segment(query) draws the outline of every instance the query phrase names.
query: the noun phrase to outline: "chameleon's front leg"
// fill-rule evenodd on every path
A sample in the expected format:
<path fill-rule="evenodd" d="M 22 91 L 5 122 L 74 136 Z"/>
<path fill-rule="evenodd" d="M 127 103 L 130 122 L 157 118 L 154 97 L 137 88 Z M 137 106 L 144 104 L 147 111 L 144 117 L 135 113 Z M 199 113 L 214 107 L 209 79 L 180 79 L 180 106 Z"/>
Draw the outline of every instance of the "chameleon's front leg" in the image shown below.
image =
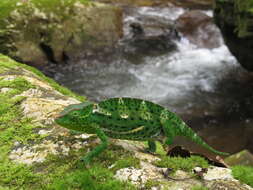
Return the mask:
<path fill-rule="evenodd" d="M 102 143 L 97 146 L 83 157 L 81 160 L 84 161 L 85 164 L 88 164 L 92 159 L 100 154 L 103 150 L 107 148 L 108 144 L 108 138 L 105 134 L 98 126 L 94 126 L 95 130 L 95 131 L 97 135 L 100 138 L 101 142 Z"/>

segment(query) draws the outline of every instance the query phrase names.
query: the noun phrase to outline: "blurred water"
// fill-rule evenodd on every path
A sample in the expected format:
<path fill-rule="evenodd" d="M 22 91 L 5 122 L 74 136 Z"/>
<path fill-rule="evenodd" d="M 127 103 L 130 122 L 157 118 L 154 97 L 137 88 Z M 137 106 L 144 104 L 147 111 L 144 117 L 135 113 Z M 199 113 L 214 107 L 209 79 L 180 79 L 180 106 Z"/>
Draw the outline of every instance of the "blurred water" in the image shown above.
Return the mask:
<path fill-rule="evenodd" d="M 135 97 L 153 101 L 163 105 L 179 114 L 184 118 L 210 143 L 218 147 L 222 147 L 228 151 L 237 151 L 244 148 L 253 147 L 249 134 L 253 134 L 251 116 L 246 109 L 253 103 L 246 104 L 245 97 L 253 97 L 253 92 L 250 88 L 252 83 L 252 75 L 243 70 L 236 61 L 222 41 L 222 37 L 219 36 L 221 43 L 220 47 L 213 49 L 199 48 L 192 44 L 185 38 L 174 41 L 177 45 L 177 51 L 158 56 L 144 56 L 138 64 L 133 64 L 120 55 L 101 61 L 95 59 L 91 60 L 81 60 L 65 67 L 58 68 L 55 77 L 56 80 L 78 93 L 86 96 L 92 100 L 99 101 L 106 98 L 113 97 Z M 175 19 L 185 11 L 181 8 L 140 8 L 131 12 L 131 15 L 125 17 L 125 35 L 129 36 L 129 29 L 126 27 L 129 22 L 139 18 L 144 15 L 162 17 L 165 19 Z M 207 15 L 213 15 L 208 10 Z M 237 138 L 237 142 L 232 140 Z"/>

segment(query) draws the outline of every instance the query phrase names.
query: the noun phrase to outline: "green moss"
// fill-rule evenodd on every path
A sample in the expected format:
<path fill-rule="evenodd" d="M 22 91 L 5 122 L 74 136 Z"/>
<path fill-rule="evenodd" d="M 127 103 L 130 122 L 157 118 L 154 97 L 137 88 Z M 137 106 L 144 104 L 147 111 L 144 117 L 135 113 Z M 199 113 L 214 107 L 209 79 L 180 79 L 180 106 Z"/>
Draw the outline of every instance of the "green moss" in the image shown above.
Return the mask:
<path fill-rule="evenodd" d="M 48 12 L 48 11 L 63 10 L 60 8 L 65 8 L 70 6 L 74 4 L 75 2 L 79 2 L 83 4 L 86 4 L 90 1 L 88 0 L 31 0 L 31 1 L 35 6 L 41 10 Z"/>
<path fill-rule="evenodd" d="M 155 162 L 155 164 L 159 167 L 164 167 L 173 169 L 173 171 L 180 170 L 178 169 L 183 170 L 188 172 L 192 170 L 193 168 L 198 166 L 199 167 L 206 168 L 209 166 L 207 161 L 203 158 L 198 156 L 192 156 L 188 158 L 174 157 L 162 156 L 162 159 L 158 161 Z"/>
<path fill-rule="evenodd" d="M 34 87 L 33 85 L 23 78 L 19 77 L 9 80 L 5 80 L 0 77 L 0 88 L 6 87 L 11 89 L 8 92 L 0 94 L 0 177 L 0 189 L 4 190 L 11 189 L 41 189 L 45 190 L 54 189 L 66 189 L 70 190 L 79 189 L 85 189 L 106 190 L 112 190 L 123 189 L 132 190 L 136 189 L 132 184 L 121 182 L 113 178 L 114 169 L 108 169 L 108 166 L 116 163 L 115 169 L 118 168 L 130 166 L 138 167 L 137 160 L 130 158 L 130 152 L 126 151 L 122 148 L 118 146 L 110 145 L 109 149 L 102 154 L 92 164 L 90 169 L 86 170 L 83 163 L 79 161 L 81 156 L 82 156 L 88 151 L 87 148 L 79 151 L 70 151 L 69 156 L 55 155 L 49 155 L 46 161 L 29 166 L 12 162 L 9 158 L 9 154 L 12 150 L 14 143 L 18 141 L 22 145 L 27 144 L 39 144 L 44 137 L 34 132 L 38 127 L 40 128 L 43 126 L 36 126 L 31 119 L 23 117 L 22 111 L 20 105 L 24 97 L 15 95 L 20 95 L 22 92 Z M 4 56 L 0 56 L 0 68 L 7 68 L 6 72 L 12 71 L 21 67 L 23 68 L 27 68 L 39 77 L 42 76 L 45 80 L 49 80 L 36 70 L 30 67 L 16 63 Z M 117 163 L 118 159 L 126 159 L 123 161 Z M 77 95 L 71 94 L 74 98 Z"/>
<path fill-rule="evenodd" d="M 19 103 L 22 101 L 23 97 L 18 96 L 14 98 L 12 97 L 21 93 L 28 88 L 33 87 L 29 82 L 21 78 L 17 78 L 9 81 L 0 80 L 0 87 L 6 87 L 17 88 L 12 90 L 7 93 L 1 93 L 0 96 L 0 150 L 1 154 L 0 159 L 0 186 L 4 187 L 22 187 L 25 183 L 25 185 L 29 185 L 35 181 L 38 176 L 32 172 L 31 168 L 21 164 L 14 164 L 9 160 L 8 155 L 14 142 L 18 141 L 25 144 L 26 143 L 33 140 L 39 139 L 39 135 L 33 133 L 33 129 L 37 126 L 32 125 L 30 120 L 26 118 L 23 118 L 21 110 L 19 107 Z"/>
<path fill-rule="evenodd" d="M 127 156 L 123 158 L 121 158 L 115 162 L 114 167 L 113 166 L 112 171 L 114 171 L 114 172 L 122 168 L 134 167 L 135 168 L 140 168 L 140 160 L 132 156 Z"/>
<path fill-rule="evenodd" d="M 247 166 L 233 166 L 232 169 L 232 175 L 237 179 L 240 181 L 249 185 L 252 187 L 253 187 L 253 167 Z"/>
<path fill-rule="evenodd" d="M 1 0 L 0 3 L 0 20 L 2 21 L 7 17 L 11 14 L 10 13 L 16 9 L 21 9 L 29 7 L 27 6 L 30 2 L 31 3 L 37 7 L 39 9 L 47 11 L 56 11 L 54 10 L 62 11 L 62 8 L 64 8 L 73 4 L 76 2 L 79 2 L 85 4 L 89 2 L 89 0 L 33 0 L 29 1 L 29 3 L 25 2 L 23 2 L 19 0 Z"/>
<path fill-rule="evenodd" d="M 133 190 L 137 189 L 134 186 L 130 184 L 125 182 L 121 182 L 113 178 L 113 173 L 111 172 L 99 165 L 98 165 L 88 170 L 87 169 L 83 169 L 77 170 L 74 172 L 69 173 L 61 178 L 56 180 L 52 183 L 54 184 L 48 186 L 47 189 L 54 190 L 66 190 L 73 189 L 88 190 L 86 189 L 93 190 L 118 190 L 120 189 Z"/>
<path fill-rule="evenodd" d="M 0 55 L 0 74 L 7 71 L 12 69 L 16 69 L 20 68 L 20 67 L 32 72 L 33 73 L 39 78 L 44 81 L 48 83 L 56 90 L 67 96 L 73 97 L 81 101 L 85 101 L 86 99 L 85 97 L 77 95 L 68 89 L 60 85 L 53 80 L 45 76 L 43 73 L 36 69 L 30 66 L 23 64 L 17 62 L 1 54 Z"/>
<path fill-rule="evenodd" d="M 1 0 L 0 3 L 0 20 L 1 20 L 7 17 L 10 13 L 12 11 L 17 7 L 17 2 L 21 2 L 18 0 Z"/>
<path fill-rule="evenodd" d="M 153 186 L 154 187 L 158 187 L 163 184 L 162 182 L 155 180 L 148 180 L 145 184 L 145 189 L 147 190 L 151 190 Z"/>
<path fill-rule="evenodd" d="M 198 185 L 193 187 L 192 186 L 191 190 L 208 190 L 208 188 L 203 186 Z"/>
<path fill-rule="evenodd" d="M 106 167 L 113 166 L 111 169 L 114 172 L 119 169 L 123 168 L 130 167 L 140 168 L 140 162 L 138 158 L 133 157 L 132 152 L 130 152 L 124 149 L 120 146 L 115 145 L 111 144 L 106 150 L 107 151 L 102 152 L 98 157 L 94 159 L 94 161 L 100 163 Z"/>

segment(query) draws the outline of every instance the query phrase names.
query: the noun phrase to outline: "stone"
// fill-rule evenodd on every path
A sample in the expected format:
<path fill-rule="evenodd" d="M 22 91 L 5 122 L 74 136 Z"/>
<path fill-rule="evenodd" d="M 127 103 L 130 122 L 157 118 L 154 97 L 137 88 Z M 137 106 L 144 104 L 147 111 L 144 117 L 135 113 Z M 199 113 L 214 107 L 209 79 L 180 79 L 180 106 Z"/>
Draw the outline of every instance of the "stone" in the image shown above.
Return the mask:
<path fill-rule="evenodd" d="M 253 166 L 253 157 L 252 152 L 251 154 L 248 150 L 244 150 L 240 152 L 239 152 L 228 157 L 224 160 L 228 165 L 232 166 L 236 165 L 240 165 Z"/>
<path fill-rule="evenodd" d="M 200 48 L 207 48 L 211 49 L 219 47 L 223 43 L 221 39 L 221 35 L 219 30 L 213 22 L 211 17 L 200 11 L 192 10 L 194 11 L 188 11 L 181 15 L 176 21 L 176 29 L 193 44 Z"/>
<path fill-rule="evenodd" d="M 163 18 L 157 17 L 153 17 L 140 15 L 136 15 L 136 21 L 126 23 L 130 29 L 130 34 L 124 38 L 123 42 L 124 46 L 124 51 L 126 55 L 143 55 L 154 56 L 166 53 L 172 51 L 176 49 L 176 45 L 173 40 L 177 38 L 177 33 L 174 27 L 174 24 L 172 20 L 171 21 Z"/>
<path fill-rule="evenodd" d="M 10 56 L 15 59 L 37 67 L 46 65 L 49 62 L 60 63 L 65 62 L 69 59 L 87 55 L 109 53 L 116 47 L 118 40 L 123 36 L 122 25 L 122 12 L 121 8 L 104 4 L 91 2 L 89 3 L 82 3 L 78 0 L 75 0 L 68 4 L 67 1 L 59 0 L 55 7 L 41 7 L 31 1 L 21 2 L 8 13 L 0 18 L 0 52 Z"/>
<path fill-rule="evenodd" d="M 214 11 L 214 18 L 216 23 L 220 29 L 225 40 L 226 44 L 231 52 L 237 59 L 242 66 L 249 71 L 253 71 L 253 24 L 253 5 L 252 1 L 248 0 L 247 1 L 243 0 L 232 0 L 228 1 L 220 0 L 215 0 Z"/>
<path fill-rule="evenodd" d="M 213 180 L 218 180 L 222 179 L 223 181 L 223 179 L 227 180 L 228 179 L 232 179 L 233 177 L 232 178 L 232 173 L 231 169 L 218 167 L 212 167 L 208 168 L 208 172 L 203 174 L 203 179 L 208 181 Z"/>

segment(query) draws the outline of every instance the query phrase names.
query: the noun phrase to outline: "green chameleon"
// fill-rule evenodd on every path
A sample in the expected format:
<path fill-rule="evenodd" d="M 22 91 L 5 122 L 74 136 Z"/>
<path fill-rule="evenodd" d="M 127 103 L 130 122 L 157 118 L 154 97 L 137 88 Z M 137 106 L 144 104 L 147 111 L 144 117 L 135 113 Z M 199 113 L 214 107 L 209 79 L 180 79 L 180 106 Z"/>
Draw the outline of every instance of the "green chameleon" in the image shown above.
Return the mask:
<path fill-rule="evenodd" d="M 230 155 L 227 153 L 217 151 L 204 142 L 200 137 L 179 118 L 176 114 L 171 112 L 167 109 L 157 104 L 140 99 L 130 98 L 110 98 L 99 103 L 85 102 L 84 103 L 67 106 L 61 114 L 55 119 L 56 123 L 66 128 L 90 134 L 96 134 L 101 139 L 101 143 L 86 155 L 83 159 L 84 163 L 89 163 L 92 159 L 102 152 L 108 145 L 108 137 L 118 139 L 122 139 L 138 141 L 148 141 L 148 146 L 147 150 L 152 153 L 156 151 L 156 146 L 155 141 L 159 141 L 164 145 L 171 145 L 175 136 L 182 136 L 187 137 L 198 144 L 217 154 L 224 155 Z"/>

